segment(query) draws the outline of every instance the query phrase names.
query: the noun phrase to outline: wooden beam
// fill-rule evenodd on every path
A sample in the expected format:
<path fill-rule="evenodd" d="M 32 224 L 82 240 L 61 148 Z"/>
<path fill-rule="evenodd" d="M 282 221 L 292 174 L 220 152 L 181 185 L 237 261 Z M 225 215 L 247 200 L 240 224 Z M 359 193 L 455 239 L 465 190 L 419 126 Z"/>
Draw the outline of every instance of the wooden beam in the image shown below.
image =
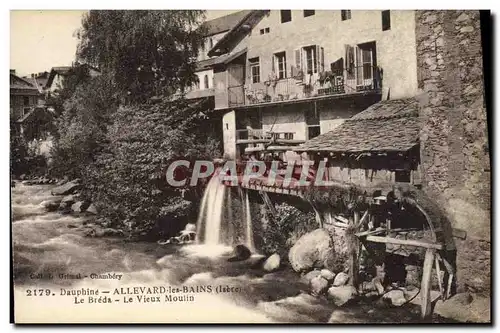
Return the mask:
<path fill-rule="evenodd" d="M 423 272 L 421 284 L 421 316 L 423 320 L 429 318 L 432 313 L 431 300 L 430 294 L 431 288 L 431 275 L 434 262 L 435 249 L 427 249 L 425 255 L 423 267 Z"/>
<path fill-rule="evenodd" d="M 441 250 L 444 246 L 442 244 L 422 242 L 423 241 L 397 239 L 391 237 L 371 236 L 367 236 L 366 239 L 368 241 L 380 243 L 386 243 L 399 245 L 403 245 L 421 247 L 431 249 Z"/>

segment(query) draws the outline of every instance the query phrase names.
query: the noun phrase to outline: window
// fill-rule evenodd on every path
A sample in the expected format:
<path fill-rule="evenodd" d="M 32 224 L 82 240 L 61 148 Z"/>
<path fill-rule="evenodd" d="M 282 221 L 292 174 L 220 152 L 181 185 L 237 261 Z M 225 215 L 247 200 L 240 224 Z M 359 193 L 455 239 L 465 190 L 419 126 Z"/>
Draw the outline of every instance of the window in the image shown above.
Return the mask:
<path fill-rule="evenodd" d="M 341 10 L 341 17 L 342 21 L 348 20 L 351 19 L 351 10 Z"/>
<path fill-rule="evenodd" d="M 261 35 L 266 34 L 270 32 L 270 28 L 268 27 L 264 29 L 260 29 L 260 33 Z"/>
<path fill-rule="evenodd" d="M 286 53 L 284 52 L 279 52 L 281 53 L 276 53 L 274 56 L 273 66 L 273 70 L 277 75 L 277 79 L 282 79 L 286 78 Z"/>
<path fill-rule="evenodd" d="M 205 75 L 204 78 L 204 89 L 209 89 L 209 82 L 208 75 Z"/>
<path fill-rule="evenodd" d="M 269 33 L 270 32 L 270 28 L 268 27 L 266 28 L 265 29 L 265 33 Z"/>
<path fill-rule="evenodd" d="M 308 140 L 309 140 L 319 135 L 320 135 L 320 123 L 319 112 L 317 109 L 313 108 L 311 109 L 306 109 L 305 112 L 305 118 L 307 129 L 307 136 Z"/>
<path fill-rule="evenodd" d="M 265 30 L 264 29 L 260 29 L 260 33 L 262 36 L 265 32 Z"/>
<path fill-rule="evenodd" d="M 382 16 L 382 31 L 390 30 L 391 28 L 390 11 L 391 10 L 385 10 L 381 12 Z"/>
<path fill-rule="evenodd" d="M 315 15 L 315 10 L 305 10 L 303 11 L 304 17 L 307 17 Z"/>
<path fill-rule="evenodd" d="M 280 10 L 281 18 L 281 23 L 283 23 L 290 22 L 292 19 L 291 14 L 291 10 Z"/>
<path fill-rule="evenodd" d="M 313 45 L 311 46 L 307 46 L 300 49 L 295 50 L 295 67 L 292 67 L 292 77 L 297 75 L 293 73 L 297 73 L 300 71 L 304 74 L 311 74 L 320 72 L 324 71 L 324 48 L 317 45 Z"/>
<path fill-rule="evenodd" d="M 260 67 L 259 58 L 257 57 L 255 58 L 249 59 L 250 66 L 251 82 L 254 83 L 259 83 L 260 81 Z"/>
<path fill-rule="evenodd" d="M 24 96 L 23 99 L 23 105 L 28 106 L 30 104 L 29 99 L 29 97 L 28 96 Z"/>

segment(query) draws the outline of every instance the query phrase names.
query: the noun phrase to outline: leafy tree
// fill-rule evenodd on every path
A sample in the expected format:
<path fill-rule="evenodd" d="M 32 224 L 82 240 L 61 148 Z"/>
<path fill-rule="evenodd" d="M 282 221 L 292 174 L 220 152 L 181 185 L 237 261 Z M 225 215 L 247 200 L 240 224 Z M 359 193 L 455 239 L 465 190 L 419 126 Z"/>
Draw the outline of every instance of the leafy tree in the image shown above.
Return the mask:
<path fill-rule="evenodd" d="M 100 152 L 106 144 L 106 134 L 107 126 L 110 122 L 110 115 L 116 110 L 118 102 L 114 94 L 114 83 L 105 74 L 88 80 L 83 84 L 77 85 L 74 92 L 64 103 L 64 110 L 57 121 L 58 135 L 52 152 L 54 158 L 51 173 L 57 176 L 65 175 L 75 178 L 80 178 L 84 169 L 93 161 L 96 154 Z"/>
<path fill-rule="evenodd" d="M 165 171 L 171 161 L 180 158 L 186 159 L 211 158 L 220 154 L 218 144 L 211 137 L 206 125 L 208 114 L 200 111 L 200 106 L 191 106 L 187 102 L 179 101 L 149 105 L 120 107 L 113 116 L 106 135 L 109 145 L 97 158 L 94 164 L 86 170 L 83 181 L 86 185 L 85 195 L 95 202 L 107 224 L 130 231 L 134 234 L 142 233 L 152 228 L 160 217 L 171 215 L 179 215 L 179 207 L 189 208 L 180 197 L 178 189 L 169 187 L 165 182 Z"/>
<path fill-rule="evenodd" d="M 109 73 L 114 77 L 119 91 L 131 101 L 145 102 L 150 96 L 170 96 L 179 89 L 190 85 L 197 79 L 194 74 L 196 57 L 203 38 L 203 29 L 200 24 L 204 16 L 203 11 L 195 10 L 139 10 L 135 11 L 119 10 L 99 10 L 90 12 L 82 19 L 82 27 L 78 34 L 80 41 L 77 53 L 78 57 L 83 61 L 98 67 L 104 72 Z"/>

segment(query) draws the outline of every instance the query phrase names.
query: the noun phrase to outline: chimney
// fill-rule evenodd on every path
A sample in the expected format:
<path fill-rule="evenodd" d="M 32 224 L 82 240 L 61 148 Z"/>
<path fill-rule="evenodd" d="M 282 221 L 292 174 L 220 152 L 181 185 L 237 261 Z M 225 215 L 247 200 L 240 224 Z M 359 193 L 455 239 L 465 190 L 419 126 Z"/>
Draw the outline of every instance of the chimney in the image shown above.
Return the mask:
<path fill-rule="evenodd" d="M 10 74 L 14 74 L 15 75 L 16 74 L 16 70 L 14 69 L 10 69 Z"/>

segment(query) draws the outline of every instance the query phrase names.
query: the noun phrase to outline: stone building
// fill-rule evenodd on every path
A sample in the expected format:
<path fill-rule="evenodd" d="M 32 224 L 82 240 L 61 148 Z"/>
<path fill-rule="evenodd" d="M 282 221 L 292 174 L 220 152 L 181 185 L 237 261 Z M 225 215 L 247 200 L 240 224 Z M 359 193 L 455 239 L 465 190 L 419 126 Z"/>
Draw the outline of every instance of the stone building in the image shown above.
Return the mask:
<path fill-rule="evenodd" d="M 490 213 L 491 205 L 490 186 L 491 180 L 484 84 L 480 15 L 479 11 L 429 11 L 416 11 L 415 17 L 416 29 L 418 70 L 418 85 L 422 92 L 419 96 L 421 125 L 420 140 L 421 159 L 424 189 L 444 207 L 453 227 L 466 230 L 468 235 L 467 240 L 456 240 L 457 250 L 458 281 L 459 285 L 477 290 L 490 289 L 490 254 L 491 226 Z"/>

